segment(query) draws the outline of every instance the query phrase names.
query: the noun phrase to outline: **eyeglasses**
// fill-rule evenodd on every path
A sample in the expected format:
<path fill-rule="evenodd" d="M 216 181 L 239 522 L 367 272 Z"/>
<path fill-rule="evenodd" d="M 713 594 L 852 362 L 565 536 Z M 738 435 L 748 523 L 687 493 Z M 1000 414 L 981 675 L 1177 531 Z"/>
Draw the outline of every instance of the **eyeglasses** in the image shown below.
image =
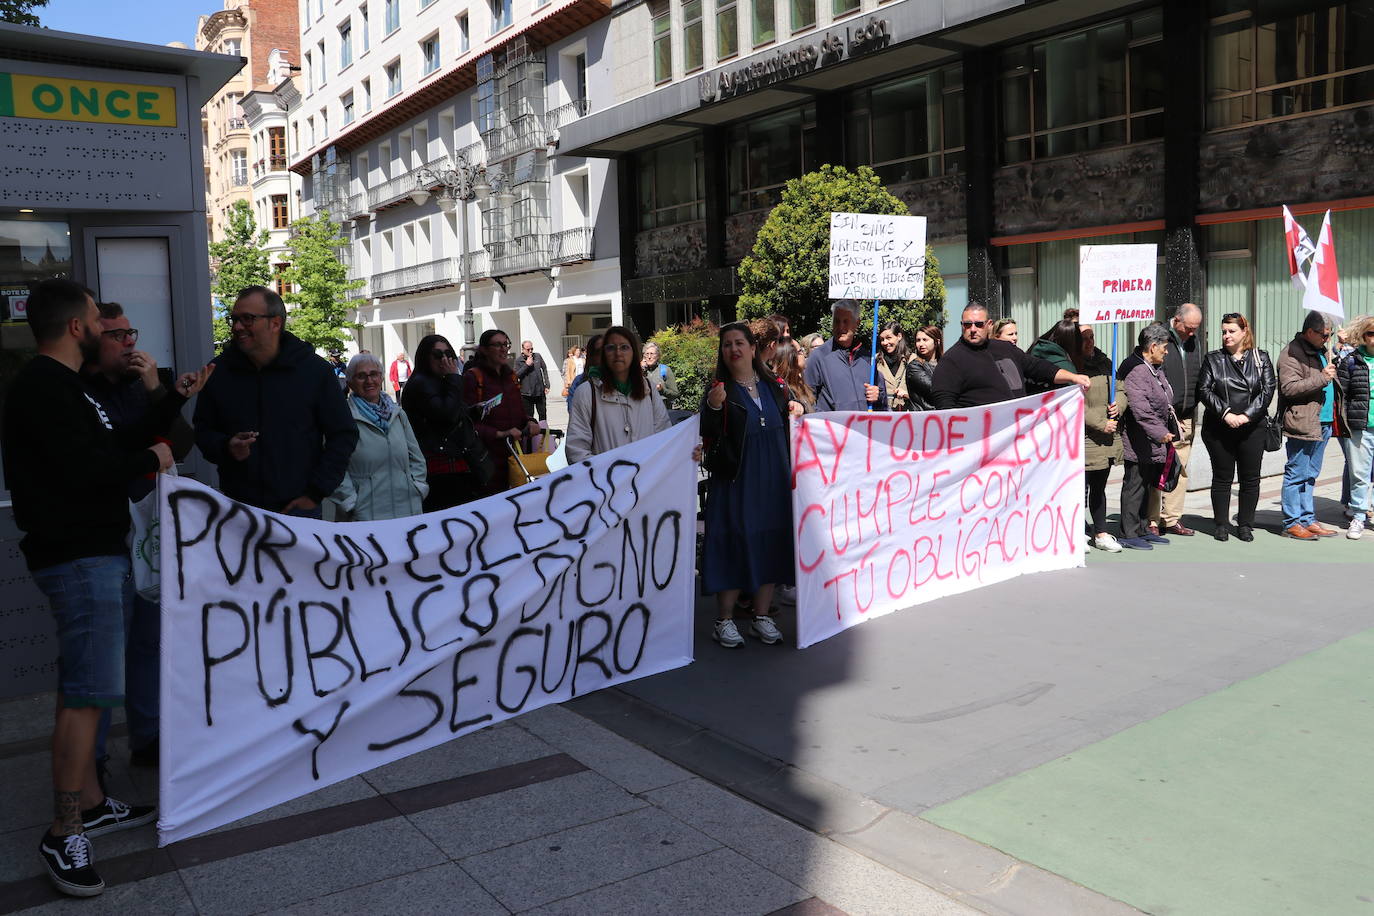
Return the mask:
<path fill-rule="evenodd" d="M 242 313 L 238 313 L 229 315 L 229 321 L 230 325 L 240 324 L 247 329 L 251 329 L 258 320 L 271 317 L 264 314 Z"/>
<path fill-rule="evenodd" d="M 110 336 L 122 345 L 125 341 L 137 341 L 139 334 L 138 329 L 129 328 L 131 329 L 115 329 L 102 331 L 102 336 Z"/>
<path fill-rule="evenodd" d="M 604 352 L 629 352 L 633 349 L 632 345 L 625 343 L 619 344 L 607 344 L 603 345 L 602 350 Z"/>
<path fill-rule="evenodd" d="M 369 371 L 361 371 L 354 374 L 353 378 L 360 380 L 368 380 L 375 379 L 380 380 L 382 377 L 382 372 L 375 370 Z"/>
<path fill-rule="evenodd" d="M 509 349 L 511 345 L 509 341 L 498 342 L 496 341 L 491 341 L 486 346 L 502 349 Z"/>
<path fill-rule="evenodd" d="M 446 350 L 437 348 L 431 351 L 431 358 L 448 359 L 456 359 L 457 355 L 456 352 L 450 349 Z"/>
<path fill-rule="evenodd" d="M 966 321 L 961 321 L 961 326 L 966 329 L 973 327 L 982 328 L 987 324 L 987 320 L 975 321 L 964 320 Z"/>

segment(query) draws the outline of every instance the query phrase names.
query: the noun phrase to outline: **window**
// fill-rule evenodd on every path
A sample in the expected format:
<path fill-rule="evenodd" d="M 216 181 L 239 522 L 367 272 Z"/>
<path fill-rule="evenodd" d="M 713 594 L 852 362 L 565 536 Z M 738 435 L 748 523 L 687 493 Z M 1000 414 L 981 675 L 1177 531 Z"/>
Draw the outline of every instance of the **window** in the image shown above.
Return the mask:
<path fill-rule="evenodd" d="M 499 121 L 496 110 L 495 91 L 495 81 L 487 80 L 479 83 L 474 94 L 474 118 L 479 133 L 484 134 L 499 128 Z"/>
<path fill-rule="evenodd" d="M 316 145 L 315 130 L 315 123 L 313 117 L 306 118 L 308 144 L 311 149 Z"/>
<path fill-rule="evenodd" d="M 683 52 L 685 73 L 694 71 L 703 67 L 703 41 L 702 0 L 685 0 L 682 5 L 683 25 Z"/>
<path fill-rule="evenodd" d="M 752 40 L 755 47 L 776 41 L 776 25 L 775 0 L 753 0 Z"/>
<path fill-rule="evenodd" d="M 271 170 L 278 171 L 286 169 L 288 165 L 287 161 L 288 155 L 285 128 L 281 127 L 268 127 L 269 153 L 269 166 Z"/>
<path fill-rule="evenodd" d="M 398 30 L 400 26 L 400 0 L 385 0 L 384 14 L 385 18 L 384 25 L 384 35 L 388 36 Z"/>
<path fill-rule="evenodd" d="M 440 65 L 440 44 L 438 32 L 421 42 L 421 49 L 423 64 L 423 74 L 428 75 L 438 70 Z"/>
<path fill-rule="evenodd" d="M 359 28 L 362 38 L 362 44 L 361 48 L 364 53 L 368 51 L 370 47 L 370 36 L 368 10 L 367 4 L 362 4 L 359 9 Z"/>
<path fill-rule="evenodd" d="M 1231 13 L 1212 20 L 1208 31 L 1207 126 L 1212 129 L 1293 116 L 1329 109 L 1366 104 L 1374 98 L 1374 4 L 1367 0 L 1333 4 L 1287 4 L 1258 3 L 1253 0 L 1232 0 L 1224 4 L 1212 3 L 1214 14 Z"/>
<path fill-rule="evenodd" d="M 669 0 L 652 0 L 650 7 L 652 30 L 654 77 L 656 83 L 666 82 L 672 78 L 671 13 Z"/>
<path fill-rule="evenodd" d="M 638 156 L 638 188 L 640 208 L 640 229 L 648 229 L 674 225 L 703 218 L 705 197 L 701 139 L 695 138 L 663 146 Z"/>
<path fill-rule="evenodd" d="M 964 168 L 963 90 L 961 65 L 902 78 L 852 92 L 846 100 L 846 151 L 849 166 L 871 165 L 885 184 L 917 180 L 961 172 Z"/>
<path fill-rule="evenodd" d="M 241 56 L 241 50 L 242 40 L 239 38 L 228 38 L 223 41 L 221 53 L 232 56 Z"/>
<path fill-rule="evenodd" d="M 352 30 L 351 21 L 347 21 L 338 27 L 339 37 L 339 67 L 341 71 L 352 64 Z"/>
<path fill-rule="evenodd" d="M 492 34 L 511 25 L 513 0 L 490 0 L 492 19 Z"/>
<path fill-rule="evenodd" d="M 790 0 L 790 13 L 791 31 L 796 32 L 815 26 L 817 21 L 816 0 Z"/>
<path fill-rule="evenodd" d="M 371 108 L 371 101 L 372 97 L 371 90 L 370 79 L 364 79 L 361 83 L 360 88 L 362 95 L 362 110 L 367 113 Z"/>
<path fill-rule="evenodd" d="M 314 80 L 314 76 L 315 72 L 314 68 L 313 55 L 308 50 L 304 55 L 304 70 L 306 75 L 307 85 L 307 95 L 313 93 L 315 87 Z"/>
<path fill-rule="evenodd" d="M 271 196 L 272 229 L 284 229 L 289 227 L 288 206 L 288 197 L 284 194 Z"/>
<path fill-rule="evenodd" d="M 317 0 L 316 15 L 317 19 L 324 16 L 325 0 Z"/>
<path fill-rule="evenodd" d="M 355 100 L 354 93 L 351 91 L 341 97 L 342 115 L 342 122 L 345 126 L 352 123 L 355 118 Z"/>
<path fill-rule="evenodd" d="M 816 146 L 814 105 L 808 105 L 748 121 L 730 128 L 727 134 L 727 203 L 729 212 L 734 213 L 768 207 L 778 202 L 782 187 L 787 181 L 817 167 L 814 150 Z"/>
<path fill-rule="evenodd" d="M 324 86 L 327 80 L 327 60 L 325 50 L 325 43 L 321 40 L 317 44 L 316 62 L 318 66 L 319 70 L 317 82 L 317 86 Z"/>
<path fill-rule="evenodd" d="M 401 67 L 399 59 L 386 66 L 385 71 L 387 82 L 387 90 L 388 98 L 396 95 L 401 92 L 402 85 L 401 74 Z"/>
<path fill-rule="evenodd" d="M 274 286 L 279 295 L 285 296 L 295 292 L 292 284 L 286 282 L 283 275 L 290 265 L 283 263 L 277 263 L 273 265 Z"/>
<path fill-rule="evenodd" d="M 575 56 L 574 61 L 575 84 L 574 85 L 575 99 L 584 102 L 583 111 L 587 108 L 585 104 L 588 98 L 587 69 L 587 58 L 585 53 L 580 53 Z"/>
<path fill-rule="evenodd" d="M 330 134 L 329 124 L 328 109 L 324 108 L 320 110 L 321 128 L 321 140 L 327 140 Z"/>
<path fill-rule="evenodd" d="M 853 12 L 860 8 L 860 0 L 833 0 L 833 15 L 837 18 Z"/>
<path fill-rule="evenodd" d="M 230 150 L 231 183 L 236 188 L 248 185 L 248 166 L 246 150 Z"/>
<path fill-rule="evenodd" d="M 717 46 L 717 59 L 722 60 L 734 57 L 739 51 L 739 42 L 738 13 L 736 0 L 718 0 L 716 16 Z"/>
<path fill-rule="evenodd" d="M 470 36 L 469 17 L 467 13 L 463 13 L 457 19 L 459 38 L 459 45 L 460 53 L 467 53 L 470 49 Z"/>
<path fill-rule="evenodd" d="M 1158 10 L 1012 49 L 1003 55 L 1001 89 L 1001 157 L 1004 164 L 1113 147 L 1163 136 L 1163 74 L 1167 64 L 1162 41 L 1162 18 Z"/>

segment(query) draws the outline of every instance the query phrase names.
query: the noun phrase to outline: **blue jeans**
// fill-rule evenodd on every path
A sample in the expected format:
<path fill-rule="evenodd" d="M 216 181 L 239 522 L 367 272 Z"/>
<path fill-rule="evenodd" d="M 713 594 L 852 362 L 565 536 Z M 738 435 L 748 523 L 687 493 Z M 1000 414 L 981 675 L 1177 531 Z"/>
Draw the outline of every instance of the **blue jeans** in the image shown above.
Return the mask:
<path fill-rule="evenodd" d="M 1314 488 L 1322 465 L 1324 452 L 1330 436 L 1332 427 L 1330 423 L 1320 423 L 1321 434 L 1319 439 L 1311 441 L 1297 439 L 1290 437 L 1285 440 L 1287 457 L 1281 494 L 1281 503 L 1285 529 L 1297 526 L 1306 527 L 1315 523 Z"/>
<path fill-rule="evenodd" d="M 65 708 L 114 707 L 123 704 L 125 689 L 125 621 L 134 596 L 130 560 L 127 555 L 82 558 L 32 571 L 32 578 L 49 601 L 56 624 L 59 650 L 59 688 Z"/>
<path fill-rule="evenodd" d="M 1352 430 L 1349 439 L 1348 459 L 1351 477 L 1351 486 L 1350 509 L 1359 512 L 1367 512 L 1371 507 L 1371 469 L 1374 465 L 1374 429 Z"/>
<path fill-rule="evenodd" d="M 126 650 L 125 655 L 126 689 L 125 707 L 130 750 L 139 750 L 153 743 L 159 736 L 160 666 L 160 605 L 135 593 L 126 621 Z M 96 760 L 107 758 L 106 740 L 111 718 L 109 712 L 101 715 L 96 742 Z"/>

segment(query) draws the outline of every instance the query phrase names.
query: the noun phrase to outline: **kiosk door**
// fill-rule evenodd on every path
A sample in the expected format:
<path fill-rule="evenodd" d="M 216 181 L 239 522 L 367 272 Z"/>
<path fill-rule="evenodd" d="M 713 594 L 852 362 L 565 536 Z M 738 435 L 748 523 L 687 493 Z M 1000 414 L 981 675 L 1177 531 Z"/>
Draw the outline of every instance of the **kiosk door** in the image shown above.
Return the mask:
<path fill-rule="evenodd" d="M 162 368 L 176 367 L 175 326 L 173 319 L 173 265 L 181 262 L 179 228 L 167 226 L 129 226 L 125 227 L 91 227 L 84 230 L 88 283 L 98 292 L 101 301 L 121 303 L 132 327 L 139 329 L 138 348 L 150 354 Z"/>

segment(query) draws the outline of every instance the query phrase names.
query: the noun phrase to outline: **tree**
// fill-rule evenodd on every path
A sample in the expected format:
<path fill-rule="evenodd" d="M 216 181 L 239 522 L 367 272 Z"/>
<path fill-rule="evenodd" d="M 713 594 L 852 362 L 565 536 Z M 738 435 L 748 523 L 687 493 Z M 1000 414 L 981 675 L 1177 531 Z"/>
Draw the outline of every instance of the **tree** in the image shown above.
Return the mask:
<path fill-rule="evenodd" d="M 348 342 L 348 335 L 362 326 L 347 319 L 348 304 L 347 293 L 364 285 L 362 280 L 350 280 L 348 266 L 339 257 L 338 251 L 349 244 L 336 223 L 331 220 L 327 210 L 320 210 L 316 216 L 296 220 L 291 226 L 292 235 L 288 244 L 290 265 L 282 272 L 282 279 L 292 290 L 283 297 L 297 307 L 289 312 L 288 325 L 292 333 L 316 348 L 328 351 L 342 350 Z"/>
<path fill-rule="evenodd" d="M 658 331 L 651 340 L 659 346 L 661 363 L 671 367 L 678 384 L 679 394 L 674 409 L 696 410 L 710 383 L 716 369 L 719 327 L 697 317 L 690 322 Z"/>
<path fill-rule="evenodd" d="M 268 231 L 258 231 L 251 206 L 247 201 L 237 200 L 230 206 L 224 240 L 210 244 L 213 279 L 211 290 L 216 303 L 213 325 L 215 347 L 221 347 L 231 338 L 227 315 L 239 291 L 250 285 L 268 285 L 272 279 L 268 253 L 264 250 L 268 240 Z"/>
<path fill-rule="evenodd" d="M 49 0 L 0 0 L 0 21 L 26 26 L 39 27 L 40 23 L 38 16 L 29 11 L 35 8 L 46 6 Z"/>
<path fill-rule="evenodd" d="M 870 167 L 862 166 L 854 173 L 842 166 L 828 165 L 786 183 L 780 200 L 759 231 L 751 254 L 738 266 L 743 290 L 736 308 L 741 319 L 761 317 L 776 311 L 791 318 L 794 335 L 816 329 L 829 332 L 831 301 L 828 294 L 830 213 L 839 212 L 909 215 L 909 208 L 887 190 Z M 882 302 L 882 321 L 898 320 L 909 334 L 917 327 L 930 324 L 944 326 L 945 289 L 933 251 L 927 245 L 924 300 Z M 861 323 L 862 334 L 872 333 L 872 308 L 865 307 Z"/>

